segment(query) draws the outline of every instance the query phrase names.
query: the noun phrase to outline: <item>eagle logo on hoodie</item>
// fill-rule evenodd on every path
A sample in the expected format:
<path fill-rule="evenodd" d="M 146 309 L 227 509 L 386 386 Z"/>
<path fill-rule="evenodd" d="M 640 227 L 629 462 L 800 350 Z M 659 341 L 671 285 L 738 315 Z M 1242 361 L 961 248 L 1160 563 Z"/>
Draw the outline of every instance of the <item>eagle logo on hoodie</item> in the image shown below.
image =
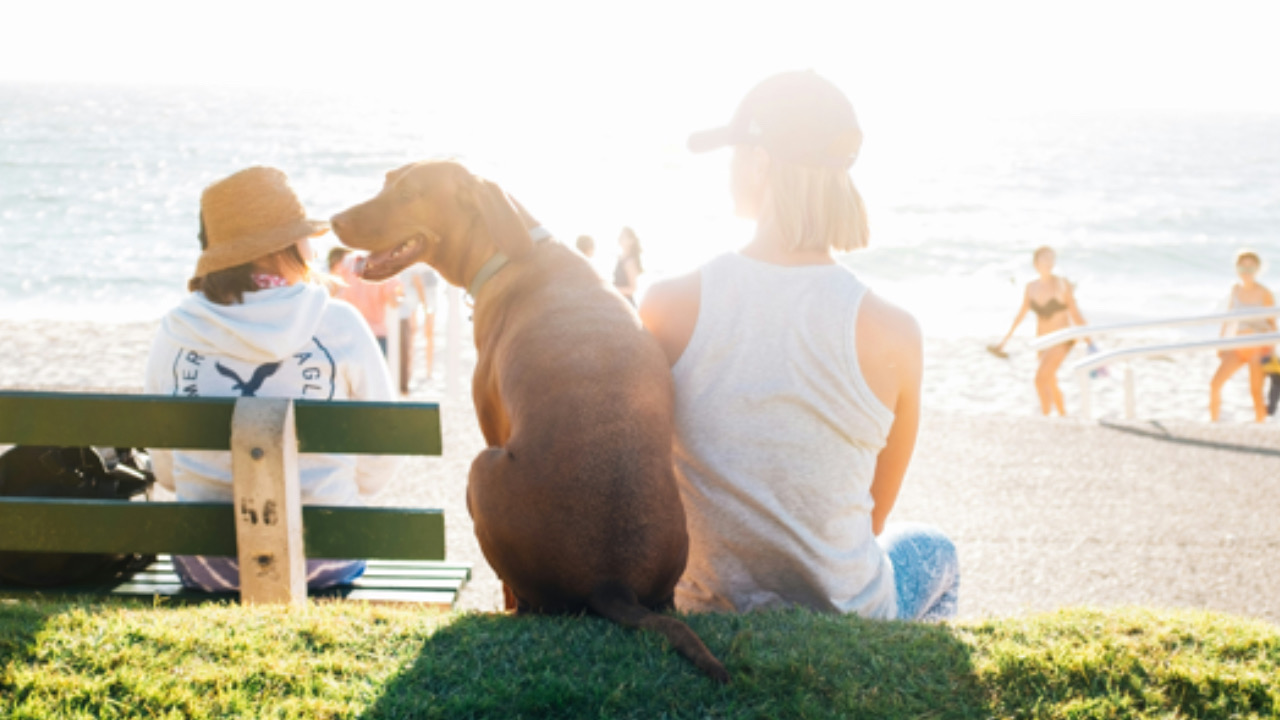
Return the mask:
<path fill-rule="evenodd" d="M 254 371 L 249 381 L 245 381 L 233 370 L 226 367 L 220 362 L 215 362 L 215 368 L 218 373 L 233 380 L 234 384 L 231 390 L 238 391 L 242 397 L 254 397 L 256 392 L 267 378 L 276 373 L 280 366 L 281 362 L 269 363 L 258 366 Z"/>
<path fill-rule="evenodd" d="M 330 400 L 334 397 L 336 366 L 331 354 L 318 339 L 313 337 L 307 346 L 278 361 L 256 364 L 226 356 L 213 357 L 188 348 L 180 348 L 174 361 L 173 374 L 175 394 L 193 397 L 204 396 L 208 397 L 229 396 L 251 397 L 264 396 Z M 214 373 L 204 372 L 211 365 Z"/>

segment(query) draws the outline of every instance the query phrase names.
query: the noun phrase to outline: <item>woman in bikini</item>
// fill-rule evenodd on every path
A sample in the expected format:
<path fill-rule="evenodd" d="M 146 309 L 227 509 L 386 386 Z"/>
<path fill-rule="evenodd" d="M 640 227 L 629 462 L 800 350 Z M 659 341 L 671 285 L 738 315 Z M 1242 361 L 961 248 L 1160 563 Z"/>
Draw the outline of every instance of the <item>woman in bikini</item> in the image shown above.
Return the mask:
<path fill-rule="evenodd" d="M 1265 375 L 1262 364 L 1262 359 L 1272 353 L 1270 346 L 1219 351 L 1220 365 L 1211 381 L 1209 408 L 1212 422 L 1219 421 L 1222 386 L 1242 366 L 1247 365 L 1249 369 L 1250 387 L 1257 422 L 1264 422 L 1267 416 L 1267 407 L 1263 397 L 1263 382 Z M 1231 288 L 1230 309 L 1241 309 L 1251 307 L 1269 307 L 1275 304 L 1274 297 L 1270 290 L 1255 280 L 1262 264 L 1257 253 L 1245 250 L 1237 254 L 1236 267 L 1240 281 Z M 1276 332 L 1276 318 L 1267 318 L 1242 321 L 1224 324 L 1221 332 L 1222 336 Z"/>
<path fill-rule="evenodd" d="M 1034 251 L 1033 263 L 1040 276 L 1026 286 L 1022 304 L 1008 333 L 998 344 L 987 347 L 992 353 L 1004 357 L 1003 348 L 1029 311 L 1034 311 L 1037 316 L 1037 337 L 1068 328 L 1074 325 L 1083 326 L 1086 322 L 1076 304 L 1072 287 L 1066 279 L 1052 274 L 1056 257 L 1051 247 L 1043 246 Z M 1053 408 L 1062 416 L 1066 416 L 1062 394 L 1057 382 L 1057 373 L 1075 342 L 1068 341 L 1039 352 L 1039 363 L 1035 383 L 1043 414 L 1048 416 Z"/>

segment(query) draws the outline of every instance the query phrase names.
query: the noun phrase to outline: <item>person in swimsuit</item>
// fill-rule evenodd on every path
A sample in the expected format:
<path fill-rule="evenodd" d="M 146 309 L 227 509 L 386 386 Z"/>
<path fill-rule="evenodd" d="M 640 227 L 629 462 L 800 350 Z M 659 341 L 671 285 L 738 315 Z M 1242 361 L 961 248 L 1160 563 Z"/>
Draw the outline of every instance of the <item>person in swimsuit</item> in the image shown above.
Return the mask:
<path fill-rule="evenodd" d="M 1053 274 L 1056 256 L 1052 248 L 1043 245 L 1033 253 L 1033 263 L 1040 277 L 1026 285 L 1023 302 L 1008 333 L 999 343 L 988 347 L 991 352 L 1004 357 L 1003 348 L 1023 320 L 1029 310 L 1037 315 L 1037 337 L 1074 326 L 1084 326 L 1086 322 L 1076 304 L 1072 287 L 1066 279 Z M 1043 414 L 1048 416 L 1053 408 L 1062 416 L 1066 416 L 1062 394 L 1057 382 L 1057 373 L 1075 342 L 1067 341 L 1040 352 L 1035 384 Z"/>
<path fill-rule="evenodd" d="M 1219 420 L 1222 386 L 1242 366 L 1247 365 L 1249 369 L 1250 387 L 1257 422 L 1264 422 L 1267 416 L 1267 405 L 1263 397 L 1263 384 L 1265 376 L 1262 359 L 1272 354 L 1273 348 L 1266 346 L 1220 351 L 1219 355 L 1221 362 L 1211 382 L 1209 407 L 1211 420 L 1215 422 Z M 1275 305 L 1274 297 L 1270 290 L 1255 280 L 1261 266 L 1260 256 L 1248 250 L 1237 253 L 1236 266 L 1240 281 L 1231 288 L 1230 309 L 1240 309 L 1250 307 L 1269 307 Z M 1223 324 L 1221 336 L 1268 333 L 1275 332 L 1277 327 L 1275 318 L 1265 318 Z"/>

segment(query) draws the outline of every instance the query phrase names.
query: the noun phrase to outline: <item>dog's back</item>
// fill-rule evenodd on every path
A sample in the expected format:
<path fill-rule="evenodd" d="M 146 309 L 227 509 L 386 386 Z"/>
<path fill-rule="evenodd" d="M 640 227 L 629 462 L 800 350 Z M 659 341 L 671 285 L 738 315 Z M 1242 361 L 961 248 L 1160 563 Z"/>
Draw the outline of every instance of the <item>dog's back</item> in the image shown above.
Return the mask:
<path fill-rule="evenodd" d="M 511 583 L 518 597 L 534 605 L 584 604 L 597 579 L 616 575 L 636 592 L 643 604 L 667 603 L 687 557 L 687 534 L 671 462 L 672 384 L 664 356 L 626 301 L 609 289 L 584 260 L 563 246 L 546 243 L 514 269 L 501 291 L 504 302 L 480 305 L 476 317 L 477 343 L 488 367 L 477 370 L 477 401 L 486 403 L 494 382 L 510 424 L 510 434 L 499 442 L 506 452 L 504 476 L 517 487 L 523 509 L 510 508 L 529 520 L 517 524 L 525 542 L 535 541 L 581 572 L 581 579 L 556 572 L 523 588 Z M 532 566 L 525 575 L 540 575 Z"/>
<path fill-rule="evenodd" d="M 607 286 L 583 259 L 560 245 L 541 246 L 512 272 L 500 290 L 505 302 L 486 304 L 476 316 L 476 337 L 484 366 L 477 368 L 476 395 L 478 408 L 496 389 L 509 423 L 507 438 L 476 459 L 469 488 L 469 501 L 482 551 L 526 611 L 570 612 L 588 609 L 623 625 L 659 631 L 683 654 L 718 681 L 727 682 L 728 674 L 687 625 L 652 611 L 671 609 L 675 584 L 684 570 L 688 549 L 685 519 L 672 465 L 673 386 L 665 357 L 627 302 Z"/>

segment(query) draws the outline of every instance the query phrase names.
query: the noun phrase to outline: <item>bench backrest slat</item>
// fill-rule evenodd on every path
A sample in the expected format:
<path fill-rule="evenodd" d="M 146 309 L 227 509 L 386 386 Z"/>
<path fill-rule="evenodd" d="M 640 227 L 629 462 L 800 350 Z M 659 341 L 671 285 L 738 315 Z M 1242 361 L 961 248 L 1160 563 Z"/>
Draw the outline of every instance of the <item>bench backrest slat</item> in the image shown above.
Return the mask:
<path fill-rule="evenodd" d="M 230 449 L 231 420 L 236 398 L 193 398 L 147 395 L 76 394 L 16 391 L 0 391 L 0 443 L 29 445 L 98 446 L 218 450 Z M 416 455 L 440 455 L 442 448 L 439 408 L 435 403 L 386 403 L 294 400 L 299 452 Z"/>
<path fill-rule="evenodd" d="M 231 505 L 214 503 L 161 503 L 0 497 L 0 550 L 51 552 L 86 552 L 236 556 L 236 532 Z M 445 560 L 444 519 L 442 511 L 391 508 L 304 506 L 303 515 L 305 553 L 308 558 L 414 560 Z"/>

